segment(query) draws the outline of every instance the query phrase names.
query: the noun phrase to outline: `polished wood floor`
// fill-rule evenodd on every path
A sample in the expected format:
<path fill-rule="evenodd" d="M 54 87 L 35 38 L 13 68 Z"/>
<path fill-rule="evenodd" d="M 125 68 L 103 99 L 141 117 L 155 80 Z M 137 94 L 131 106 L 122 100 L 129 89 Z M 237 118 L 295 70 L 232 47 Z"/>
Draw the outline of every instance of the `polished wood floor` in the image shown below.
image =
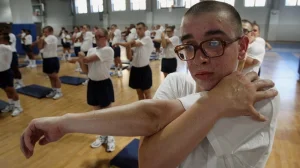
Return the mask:
<path fill-rule="evenodd" d="M 107 153 L 103 147 L 96 149 L 92 149 L 88 146 L 95 139 L 95 135 L 73 134 L 67 135 L 57 143 L 53 143 L 43 147 L 37 145 L 34 156 L 28 160 L 23 157 L 19 149 L 19 138 L 23 130 L 32 119 L 40 117 L 62 115 L 68 113 L 75 113 L 86 112 L 93 109 L 86 104 L 86 86 L 74 86 L 62 84 L 62 89 L 65 96 L 59 100 L 45 99 L 37 99 L 21 95 L 20 96 L 21 103 L 24 109 L 24 113 L 17 117 L 12 118 L 9 114 L 5 114 L 0 115 L 0 168 L 103 168 L 108 167 L 108 162 L 126 145 L 134 138 L 130 137 L 117 137 L 116 142 L 117 146 L 115 151 L 111 153 Z M 297 54 L 294 54 L 293 58 L 285 58 L 274 52 L 267 52 L 262 69 L 262 77 L 273 79 L 281 95 L 281 105 L 276 134 L 272 152 L 266 168 L 300 168 L 300 114 L 300 86 L 296 67 L 298 63 L 292 60 L 297 60 Z M 130 103 L 136 101 L 137 97 L 135 91 L 128 87 L 128 70 L 123 70 L 124 74 L 123 78 L 112 77 L 115 91 L 116 102 L 112 105 L 116 106 Z M 34 69 L 21 68 L 25 84 L 37 84 L 50 87 L 49 81 L 42 72 L 41 65 Z M 160 72 L 160 61 L 152 61 L 151 66 L 153 73 L 153 82 L 152 93 L 154 93 L 163 79 L 163 75 Z M 74 73 L 75 65 L 63 62 L 61 62 L 61 71 L 60 75 L 79 76 L 85 77 L 75 72 Z M 7 100 L 3 91 L 1 89 L 0 94 L 0 100 Z"/>

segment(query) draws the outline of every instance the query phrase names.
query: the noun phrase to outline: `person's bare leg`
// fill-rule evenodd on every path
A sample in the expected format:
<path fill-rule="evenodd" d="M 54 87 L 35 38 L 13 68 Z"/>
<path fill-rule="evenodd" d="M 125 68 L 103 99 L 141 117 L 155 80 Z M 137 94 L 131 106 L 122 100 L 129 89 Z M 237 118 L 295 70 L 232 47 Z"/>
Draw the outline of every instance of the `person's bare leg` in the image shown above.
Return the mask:
<path fill-rule="evenodd" d="M 145 99 L 152 99 L 151 93 L 151 89 L 146 89 L 148 90 L 144 90 L 143 92 Z"/>
<path fill-rule="evenodd" d="M 52 74 L 48 74 L 48 76 L 50 80 L 51 86 L 52 88 L 56 88 L 55 85 L 56 87 L 56 82 Z"/>
<path fill-rule="evenodd" d="M 9 99 L 13 99 L 11 100 L 15 101 L 19 100 L 19 97 L 16 91 L 13 87 L 7 87 L 4 89 L 8 98 Z"/>
<path fill-rule="evenodd" d="M 145 98 L 143 91 L 139 89 L 136 89 L 139 101 L 140 100 L 146 99 Z"/>

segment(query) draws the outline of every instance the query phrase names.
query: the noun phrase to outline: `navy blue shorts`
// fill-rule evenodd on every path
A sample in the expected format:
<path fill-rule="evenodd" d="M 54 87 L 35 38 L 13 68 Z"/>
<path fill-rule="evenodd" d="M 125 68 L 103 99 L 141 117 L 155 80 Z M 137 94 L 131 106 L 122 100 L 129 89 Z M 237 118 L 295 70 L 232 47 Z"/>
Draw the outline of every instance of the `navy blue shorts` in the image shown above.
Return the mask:
<path fill-rule="evenodd" d="M 97 47 L 97 44 L 95 43 L 93 43 L 93 48 Z"/>
<path fill-rule="evenodd" d="M 47 74 L 49 74 L 58 73 L 60 69 L 60 65 L 59 60 L 57 57 L 52 57 L 54 58 L 44 58 L 43 61 L 43 72 Z"/>
<path fill-rule="evenodd" d="M 78 54 L 80 51 L 80 47 L 74 47 L 74 51 L 76 56 L 78 56 Z"/>
<path fill-rule="evenodd" d="M 164 58 L 162 60 L 161 67 L 161 71 L 165 73 L 171 73 L 176 72 L 177 66 L 177 60 L 176 58 L 172 58 L 168 59 Z"/>
<path fill-rule="evenodd" d="M 64 43 L 63 44 L 63 48 L 70 49 L 71 48 L 71 44 L 68 42 Z"/>
<path fill-rule="evenodd" d="M 161 43 L 157 42 L 154 41 L 153 44 L 154 42 L 154 46 L 156 49 L 160 49 L 161 45 Z"/>
<path fill-rule="evenodd" d="M 25 52 L 28 53 L 32 52 L 32 50 L 31 45 L 25 45 Z"/>
<path fill-rule="evenodd" d="M 142 67 L 136 67 L 132 66 L 130 72 L 129 82 L 129 86 L 133 89 L 137 89 L 146 90 L 150 89 L 152 86 L 152 73 L 151 69 L 149 65 Z"/>
<path fill-rule="evenodd" d="M 100 81 L 94 81 L 90 79 L 89 79 L 87 91 L 87 103 L 92 106 L 99 106 L 102 108 L 104 108 L 108 106 L 115 101 L 114 98 L 114 91 L 111 79 L 107 79 Z"/>
<path fill-rule="evenodd" d="M 13 52 L 13 55 L 11 64 L 11 68 L 18 68 L 18 64 L 19 66 L 18 61 L 18 56 L 16 52 Z"/>
<path fill-rule="evenodd" d="M 8 70 L 0 72 L 0 88 L 4 89 L 8 87 L 13 87 L 14 85 L 13 80 L 14 82 L 13 71 L 10 69 L 8 69 Z"/>
<path fill-rule="evenodd" d="M 118 46 L 114 47 L 113 46 L 114 54 L 114 58 L 122 56 L 121 55 L 121 48 Z"/>

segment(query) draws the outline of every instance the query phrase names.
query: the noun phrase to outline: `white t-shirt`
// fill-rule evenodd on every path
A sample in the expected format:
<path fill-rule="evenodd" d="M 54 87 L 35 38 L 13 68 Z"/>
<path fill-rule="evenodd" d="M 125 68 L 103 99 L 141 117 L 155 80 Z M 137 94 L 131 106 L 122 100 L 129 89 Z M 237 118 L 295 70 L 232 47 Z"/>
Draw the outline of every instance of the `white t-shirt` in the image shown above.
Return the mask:
<path fill-rule="evenodd" d="M 79 41 L 81 40 L 78 40 L 74 42 L 74 47 L 79 47 L 83 44 Z M 74 33 L 73 36 L 74 38 L 75 36 L 75 39 L 80 37 L 81 36 L 81 32 L 76 32 L 78 33 Z"/>
<path fill-rule="evenodd" d="M 9 33 L 10 40 L 12 51 L 12 52 L 16 52 L 16 37 L 13 33 Z"/>
<path fill-rule="evenodd" d="M 26 33 L 21 33 L 21 44 L 25 44 L 24 43 L 22 39 L 26 36 Z"/>
<path fill-rule="evenodd" d="M 43 49 L 43 58 L 51 58 L 56 57 L 58 56 L 57 51 L 58 39 L 54 35 L 50 35 L 48 36 L 44 39 L 44 40 L 46 44 L 45 45 Z"/>
<path fill-rule="evenodd" d="M 119 29 L 115 29 L 114 34 L 113 40 L 112 41 L 112 45 L 113 45 L 117 43 L 121 42 L 121 37 L 122 39 L 121 32 Z"/>
<path fill-rule="evenodd" d="M 89 50 L 89 49 L 93 47 L 93 36 L 92 32 L 88 31 L 83 35 L 83 41 L 81 47 L 81 51 L 85 52 Z"/>
<path fill-rule="evenodd" d="M 31 45 L 32 43 L 32 37 L 29 33 L 29 35 L 26 35 L 25 38 L 25 43 L 23 44 L 27 45 Z"/>
<path fill-rule="evenodd" d="M 0 72 L 6 71 L 6 70 L 10 69 L 12 60 L 12 51 L 13 53 L 11 46 L 9 45 L 0 44 Z"/>
<path fill-rule="evenodd" d="M 63 39 L 64 39 L 66 35 L 64 30 L 63 30 L 61 35 L 60 38 Z"/>
<path fill-rule="evenodd" d="M 148 30 L 145 31 L 145 36 L 149 36 L 150 37 L 151 36 L 151 32 Z"/>
<path fill-rule="evenodd" d="M 259 63 L 251 67 L 250 67 L 243 69 L 243 73 L 251 72 L 252 71 L 256 71 L 254 72 L 258 73 L 260 67 L 263 61 L 265 54 L 265 41 L 260 39 L 259 40 L 255 39 L 249 46 L 247 52 L 247 57 L 250 57 L 259 61 Z"/>
<path fill-rule="evenodd" d="M 197 167 L 220 168 L 238 168 L 247 167 L 263 168 L 265 165 L 271 151 L 275 133 L 276 127 L 277 116 L 279 108 L 279 95 L 278 97 L 261 101 L 255 104 L 255 109 L 260 113 L 267 117 L 269 121 L 263 122 L 258 122 L 253 120 L 248 116 L 232 118 L 223 118 L 217 121 L 213 128 L 209 132 L 207 136 L 199 144 L 187 157 L 179 166 L 179 168 L 193 168 Z M 154 99 L 160 99 L 164 100 L 173 99 L 179 99 L 186 110 L 190 108 L 200 97 L 205 95 L 206 92 L 195 93 L 196 91 L 196 84 L 192 77 L 186 74 L 180 73 L 173 73 L 168 75 L 155 93 Z"/>
<path fill-rule="evenodd" d="M 171 43 L 167 44 L 167 47 L 163 49 L 164 54 L 163 58 L 176 58 L 177 56 L 174 50 L 177 45 L 179 45 L 179 37 L 175 36 L 173 36 L 170 38 L 166 37 L 166 39 L 169 39 Z"/>
<path fill-rule="evenodd" d="M 161 39 L 161 37 L 162 31 L 160 29 L 155 31 L 156 33 L 154 39 Z"/>
<path fill-rule="evenodd" d="M 94 81 L 99 81 L 104 80 L 110 78 L 110 70 L 112 63 L 113 65 L 114 57 L 114 52 L 112 48 L 108 46 L 101 48 L 97 48 L 97 47 L 89 49 L 88 54 L 87 52 L 87 57 L 91 56 L 96 55 L 99 57 L 99 60 L 87 64 L 88 66 L 88 78 Z"/>
<path fill-rule="evenodd" d="M 135 47 L 134 50 L 134 54 L 132 62 L 131 61 L 132 66 L 137 67 L 143 67 L 149 65 L 150 61 L 149 61 L 151 53 L 153 49 L 153 43 L 151 38 L 147 36 L 145 36 L 141 39 L 137 39 L 136 42 L 141 42 L 143 45 L 139 47 Z"/>
<path fill-rule="evenodd" d="M 64 43 L 71 43 L 72 41 L 71 40 L 71 36 L 69 34 L 65 35 L 65 38 L 63 39 Z"/>

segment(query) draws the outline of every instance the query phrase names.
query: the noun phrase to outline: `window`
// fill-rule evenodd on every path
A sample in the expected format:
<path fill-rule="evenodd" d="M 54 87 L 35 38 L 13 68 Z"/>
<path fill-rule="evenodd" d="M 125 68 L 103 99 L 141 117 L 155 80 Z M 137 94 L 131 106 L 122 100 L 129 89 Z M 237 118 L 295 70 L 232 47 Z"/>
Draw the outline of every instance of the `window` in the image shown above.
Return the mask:
<path fill-rule="evenodd" d="M 266 3 L 266 0 L 245 0 L 245 7 L 264 7 Z"/>
<path fill-rule="evenodd" d="M 112 10 L 113 11 L 125 11 L 126 9 L 126 0 L 111 0 Z"/>
<path fill-rule="evenodd" d="M 87 13 L 87 0 L 75 0 L 75 10 L 77 14 L 80 14 Z"/>
<path fill-rule="evenodd" d="M 90 0 L 91 10 L 92 13 L 101 12 L 103 12 L 103 0 Z"/>
<path fill-rule="evenodd" d="M 233 6 L 234 6 L 235 2 L 235 0 L 215 0 L 217 1 L 224 2 L 229 4 Z"/>
<path fill-rule="evenodd" d="M 185 7 L 188 8 L 189 8 L 199 2 L 201 1 L 197 0 L 184 0 L 185 2 Z"/>
<path fill-rule="evenodd" d="M 285 2 L 285 6 L 300 6 L 300 0 L 286 0 Z"/>
<path fill-rule="evenodd" d="M 157 9 L 166 8 L 168 8 L 172 6 L 173 4 L 174 6 L 174 1 L 172 0 L 157 0 Z"/>
<path fill-rule="evenodd" d="M 130 0 L 131 2 L 131 10 L 146 10 L 146 0 Z"/>

